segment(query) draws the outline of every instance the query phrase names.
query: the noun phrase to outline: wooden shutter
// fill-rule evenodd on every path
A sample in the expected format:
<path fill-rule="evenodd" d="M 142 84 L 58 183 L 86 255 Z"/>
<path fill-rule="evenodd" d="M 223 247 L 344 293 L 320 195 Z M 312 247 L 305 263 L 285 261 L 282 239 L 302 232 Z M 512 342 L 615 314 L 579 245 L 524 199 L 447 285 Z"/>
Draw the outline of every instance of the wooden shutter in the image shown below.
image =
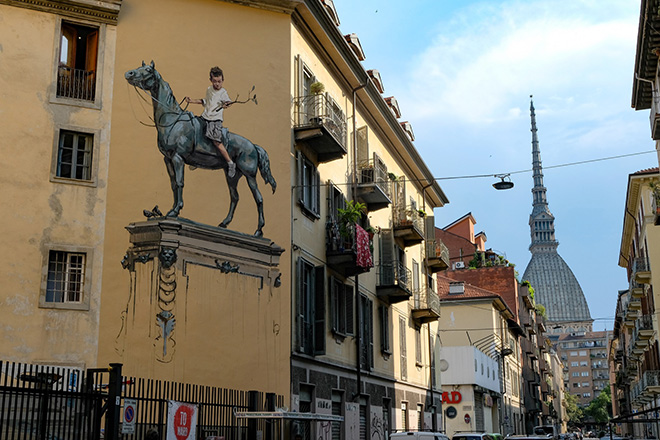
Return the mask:
<path fill-rule="evenodd" d="M 62 23 L 62 37 L 60 43 L 62 46 L 60 50 L 60 62 L 64 62 L 67 67 L 74 69 L 75 67 L 75 58 L 77 39 L 77 31 L 74 26 Z M 67 42 L 66 54 L 62 53 L 64 49 L 64 44 L 63 43 L 65 39 Z"/>
<path fill-rule="evenodd" d="M 317 266 L 314 270 L 314 287 L 315 291 L 314 298 L 314 355 L 325 354 L 326 327 L 325 322 L 325 266 Z"/>
<path fill-rule="evenodd" d="M 424 220 L 425 226 L 425 236 L 426 244 L 425 242 L 426 254 L 426 258 L 435 258 L 435 229 L 434 216 L 430 215 L 427 215 Z"/>
<path fill-rule="evenodd" d="M 389 329 L 389 308 L 382 304 L 379 308 L 380 312 L 381 334 L 381 351 L 386 352 L 390 352 Z"/>
<path fill-rule="evenodd" d="M 357 129 L 357 163 L 359 167 L 363 161 L 364 162 L 369 161 L 368 131 L 368 126 L 364 126 Z"/>
<path fill-rule="evenodd" d="M 320 174 L 317 168 L 313 168 L 313 177 L 312 188 L 310 188 L 312 197 L 312 204 L 311 209 L 316 216 L 320 216 L 320 190 L 321 186 L 320 181 Z"/>
<path fill-rule="evenodd" d="M 304 288 L 303 259 L 299 257 L 297 263 L 298 288 L 297 303 L 297 321 L 296 319 L 298 349 L 300 352 L 304 352 Z"/>
<path fill-rule="evenodd" d="M 345 304 L 346 322 L 346 335 L 355 335 L 354 320 L 355 322 L 354 315 L 355 306 L 354 303 L 354 288 L 349 285 L 344 285 Z"/>
<path fill-rule="evenodd" d="M 96 30 L 88 34 L 86 44 L 86 65 L 85 70 L 90 71 L 96 71 L 97 62 L 98 46 L 98 40 L 99 32 L 100 31 Z"/>
<path fill-rule="evenodd" d="M 369 368 L 373 369 L 374 365 L 373 342 L 373 302 L 367 298 L 366 317 L 365 322 L 367 333 L 367 342 L 368 340 L 367 350 L 368 360 L 367 358 Z"/>
<path fill-rule="evenodd" d="M 399 320 L 400 338 L 400 360 L 401 376 L 403 380 L 407 380 L 407 358 L 406 335 L 406 318 L 401 316 Z"/>
<path fill-rule="evenodd" d="M 304 206 L 304 185 L 305 181 L 304 176 L 304 158 L 301 152 L 297 150 L 296 154 L 297 164 L 297 193 L 298 203 Z"/>

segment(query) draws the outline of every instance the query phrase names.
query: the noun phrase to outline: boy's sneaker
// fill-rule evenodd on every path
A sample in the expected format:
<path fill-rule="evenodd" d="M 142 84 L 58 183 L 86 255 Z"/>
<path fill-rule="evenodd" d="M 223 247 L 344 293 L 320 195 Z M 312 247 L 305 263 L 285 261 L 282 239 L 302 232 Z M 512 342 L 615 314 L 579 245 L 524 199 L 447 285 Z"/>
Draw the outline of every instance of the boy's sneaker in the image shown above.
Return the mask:
<path fill-rule="evenodd" d="M 235 176 L 236 172 L 236 164 L 233 162 L 229 162 L 228 165 L 228 176 L 229 178 L 233 178 Z"/>

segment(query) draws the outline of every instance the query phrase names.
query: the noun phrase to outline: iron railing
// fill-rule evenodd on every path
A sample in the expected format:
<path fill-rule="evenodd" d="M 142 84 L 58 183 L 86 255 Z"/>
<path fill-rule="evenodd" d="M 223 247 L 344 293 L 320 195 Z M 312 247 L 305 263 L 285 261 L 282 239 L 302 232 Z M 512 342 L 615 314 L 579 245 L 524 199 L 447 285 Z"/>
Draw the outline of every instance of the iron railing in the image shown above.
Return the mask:
<path fill-rule="evenodd" d="M 392 286 L 396 285 L 409 292 L 411 292 L 412 273 L 410 269 L 409 269 L 399 262 L 381 262 L 379 269 L 379 286 Z"/>
<path fill-rule="evenodd" d="M 428 287 L 424 287 L 417 290 L 414 294 L 414 310 L 428 309 L 435 313 L 435 314 L 440 315 L 440 303 L 438 294 L 432 289 Z"/>
<path fill-rule="evenodd" d="M 410 207 L 400 206 L 396 207 L 394 215 L 394 227 L 401 227 L 412 226 L 418 230 L 422 235 L 424 231 L 424 224 L 423 217 L 419 215 L 419 211 Z"/>
<path fill-rule="evenodd" d="M 389 198 L 391 199 L 391 181 L 388 176 L 387 168 L 384 162 L 374 153 L 374 157 L 369 160 L 362 160 L 357 162 L 358 176 L 358 184 L 374 184 L 379 187 L 382 192 Z"/>
<path fill-rule="evenodd" d="M 325 94 L 316 94 L 297 97 L 293 99 L 294 127 L 308 127 L 321 126 L 325 127 L 340 144 L 345 147 L 346 143 L 347 124 L 345 115 L 332 99 Z"/>
<path fill-rule="evenodd" d="M 57 97 L 62 97 L 90 101 L 94 101 L 95 97 L 96 81 L 96 72 L 87 70 L 75 69 L 65 66 L 60 66 L 58 70 L 57 93 Z"/>

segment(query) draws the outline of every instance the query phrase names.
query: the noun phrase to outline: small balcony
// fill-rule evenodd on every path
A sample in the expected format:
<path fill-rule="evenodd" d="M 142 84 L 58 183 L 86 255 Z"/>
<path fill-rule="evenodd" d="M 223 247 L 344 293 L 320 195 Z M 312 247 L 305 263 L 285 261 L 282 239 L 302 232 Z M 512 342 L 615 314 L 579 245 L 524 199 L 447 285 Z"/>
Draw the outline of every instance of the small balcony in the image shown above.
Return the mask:
<path fill-rule="evenodd" d="M 640 403 L 644 403 L 653 399 L 654 395 L 660 393 L 660 370 L 645 370 L 643 373 L 639 381 L 634 385 L 633 400 Z"/>
<path fill-rule="evenodd" d="M 652 139 L 656 140 L 660 140 L 660 105 L 659 100 L 657 95 L 656 97 L 657 92 L 653 91 L 653 96 L 650 114 L 649 118 L 650 120 L 651 135 Z"/>
<path fill-rule="evenodd" d="M 349 225 L 342 231 L 338 223 L 334 222 L 329 222 L 327 226 L 326 255 L 327 265 L 345 277 L 349 277 L 370 271 L 373 266 L 373 245 L 370 239 L 367 238 L 368 242 L 368 248 L 358 245 L 356 229 L 355 225 Z"/>
<path fill-rule="evenodd" d="M 378 155 L 374 152 L 373 159 L 369 160 L 361 161 L 357 163 L 357 195 L 360 200 L 367 205 L 368 211 L 374 211 L 385 208 L 391 203 L 391 182 L 388 176 L 386 165 Z"/>
<path fill-rule="evenodd" d="M 436 321 L 440 318 L 440 302 L 437 293 L 428 287 L 419 290 L 414 293 L 414 303 L 412 311 L 412 318 L 421 324 Z"/>
<path fill-rule="evenodd" d="M 648 262 L 646 258 L 641 257 L 639 258 L 635 258 L 633 261 L 632 273 L 634 281 L 638 283 L 649 284 L 651 277 L 651 273 Z"/>
<path fill-rule="evenodd" d="M 630 283 L 630 293 L 633 298 L 640 298 L 644 297 L 645 294 L 644 285 L 636 282 L 633 279 Z"/>
<path fill-rule="evenodd" d="M 376 288 L 378 297 L 390 304 L 398 303 L 409 300 L 412 294 L 411 286 L 412 278 L 412 271 L 400 263 L 391 261 L 389 262 L 381 262 L 379 269 L 379 282 Z"/>
<path fill-rule="evenodd" d="M 625 300 L 622 305 L 623 305 L 624 314 L 623 321 L 624 326 L 630 328 L 634 327 L 636 321 L 641 313 L 641 303 L 640 299 L 628 297 Z"/>
<path fill-rule="evenodd" d="M 61 66 L 58 68 L 57 91 L 57 96 L 67 98 L 89 101 L 95 101 L 96 77 L 96 72 L 93 70 L 88 70 L 74 69 L 67 66 Z"/>
<path fill-rule="evenodd" d="M 449 266 L 449 251 L 446 245 L 441 240 L 426 240 L 426 265 L 430 273 L 435 273 L 447 269 Z"/>
<path fill-rule="evenodd" d="M 424 242 L 424 225 L 423 218 L 420 214 L 419 211 L 410 207 L 396 207 L 394 215 L 394 236 L 403 240 L 406 247 L 418 244 Z"/>
<path fill-rule="evenodd" d="M 654 333 L 653 326 L 652 315 L 642 315 L 635 321 L 635 325 L 632 334 L 632 340 L 635 348 L 639 348 L 643 349 L 647 347 Z"/>
<path fill-rule="evenodd" d="M 326 162 L 342 158 L 347 153 L 346 146 L 346 119 L 340 108 L 325 94 L 318 94 L 299 97 L 293 99 L 294 119 L 294 128 L 295 140 L 305 144 L 317 154 L 318 162 Z"/>

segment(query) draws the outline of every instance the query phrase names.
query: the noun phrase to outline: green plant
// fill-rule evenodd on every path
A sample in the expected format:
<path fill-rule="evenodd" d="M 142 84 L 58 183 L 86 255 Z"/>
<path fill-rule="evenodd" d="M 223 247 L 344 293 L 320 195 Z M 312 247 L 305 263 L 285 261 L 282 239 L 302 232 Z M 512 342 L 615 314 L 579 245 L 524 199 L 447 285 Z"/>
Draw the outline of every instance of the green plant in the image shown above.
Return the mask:
<path fill-rule="evenodd" d="M 317 81 L 317 82 L 312 83 L 310 87 L 310 91 L 313 95 L 317 95 L 322 93 L 325 91 L 325 87 L 323 83 Z"/>
<path fill-rule="evenodd" d="M 417 210 L 419 216 L 422 218 L 424 218 L 426 216 L 426 212 L 424 210 L 420 209 Z"/>
<path fill-rule="evenodd" d="M 546 308 L 541 304 L 536 304 L 535 308 L 536 312 L 544 318 L 546 318 Z"/>
<path fill-rule="evenodd" d="M 365 203 L 356 202 L 352 200 L 347 202 L 346 208 L 338 208 L 339 233 L 345 238 L 350 238 L 350 226 L 356 224 L 361 218 L 366 207 Z"/>
<path fill-rule="evenodd" d="M 398 179 L 396 175 L 394 173 L 388 172 L 388 178 L 393 181 L 396 181 Z"/>

